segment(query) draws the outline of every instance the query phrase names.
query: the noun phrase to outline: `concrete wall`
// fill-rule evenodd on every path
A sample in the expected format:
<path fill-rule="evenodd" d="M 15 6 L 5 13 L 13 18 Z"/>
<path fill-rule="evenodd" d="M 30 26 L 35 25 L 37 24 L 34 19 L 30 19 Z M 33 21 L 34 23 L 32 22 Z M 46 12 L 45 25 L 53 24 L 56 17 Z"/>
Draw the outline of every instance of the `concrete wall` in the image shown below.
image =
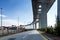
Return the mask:
<path fill-rule="evenodd" d="M 43 13 L 42 15 L 41 13 L 39 20 L 40 18 L 39 23 L 39 28 L 43 28 L 47 27 L 47 13 Z"/>

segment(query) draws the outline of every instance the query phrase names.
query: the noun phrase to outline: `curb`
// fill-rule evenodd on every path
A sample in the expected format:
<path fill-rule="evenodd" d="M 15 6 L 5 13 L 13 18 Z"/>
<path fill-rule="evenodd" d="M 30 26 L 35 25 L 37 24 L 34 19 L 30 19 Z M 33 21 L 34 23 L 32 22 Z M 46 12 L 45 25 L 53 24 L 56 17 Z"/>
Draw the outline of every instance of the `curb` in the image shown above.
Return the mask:
<path fill-rule="evenodd" d="M 49 40 L 54 40 L 52 39 L 46 35 L 42 35 Z"/>
<path fill-rule="evenodd" d="M 38 31 L 45 40 L 54 40 L 52 39 L 46 35 L 41 34 L 39 31 Z"/>

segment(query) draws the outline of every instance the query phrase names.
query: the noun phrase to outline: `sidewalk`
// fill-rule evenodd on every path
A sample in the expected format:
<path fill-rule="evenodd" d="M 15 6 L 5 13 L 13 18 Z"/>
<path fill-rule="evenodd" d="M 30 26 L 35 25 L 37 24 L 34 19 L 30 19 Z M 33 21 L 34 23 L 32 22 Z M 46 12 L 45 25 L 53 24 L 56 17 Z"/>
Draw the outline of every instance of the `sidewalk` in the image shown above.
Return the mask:
<path fill-rule="evenodd" d="M 45 33 L 42 35 L 45 35 L 54 40 L 60 40 L 60 37 L 49 34 Z"/>
<path fill-rule="evenodd" d="M 49 40 L 60 40 L 60 37 L 56 36 L 54 36 L 50 34 L 44 33 L 46 32 L 39 31 L 43 36 Z"/>

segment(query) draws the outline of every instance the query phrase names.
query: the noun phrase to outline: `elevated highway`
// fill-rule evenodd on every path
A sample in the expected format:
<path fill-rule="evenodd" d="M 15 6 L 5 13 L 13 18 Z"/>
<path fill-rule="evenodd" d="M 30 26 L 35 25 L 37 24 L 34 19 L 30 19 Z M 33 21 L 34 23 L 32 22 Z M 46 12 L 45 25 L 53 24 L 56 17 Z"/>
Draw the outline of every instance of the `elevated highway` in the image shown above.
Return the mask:
<path fill-rule="evenodd" d="M 32 24 L 34 29 L 35 29 L 46 28 L 47 26 L 47 14 L 49 10 L 52 6 L 55 1 L 56 0 L 31 0 L 32 4 L 33 14 L 33 22 L 30 24 L 25 25 L 27 26 L 31 26 Z M 38 24 L 38 28 L 37 27 Z"/>

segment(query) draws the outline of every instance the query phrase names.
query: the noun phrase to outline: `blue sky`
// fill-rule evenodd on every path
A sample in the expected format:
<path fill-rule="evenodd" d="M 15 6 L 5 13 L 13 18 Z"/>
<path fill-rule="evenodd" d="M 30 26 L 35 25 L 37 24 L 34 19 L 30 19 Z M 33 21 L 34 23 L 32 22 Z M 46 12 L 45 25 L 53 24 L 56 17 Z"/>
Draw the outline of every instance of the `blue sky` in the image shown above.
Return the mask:
<path fill-rule="evenodd" d="M 0 9 L 2 6 L 3 10 L 3 15 L 7 17 L 3 17 L 3 21 L 6 21 L 2 23 L 4 24 L 2 25 L 8 25 L 6 24 L 11 25 L 9 24 L 13 25 L 12 24 L 16 25 L 18 21 L 17 22 L 19 16 L 19 18 L 20 24 L 24 24 L 31 23 L 33 19 L 32 9 L 31 0 L 0 0 Z M 13 21 L 11 23 L 9 22 L 11 24 L 5 23 L 8 21 Z M 27 20 L 28 20 L 28 21 L 27 22 Z M 16 23 L 15 24 L 15 22 L 16 22 Z"/>
<path fill-rule="evenodd" d="M 52 6 L 47 14 L 47 20 L 48 26 L 52 26 L 50 25 L 55 26 L 57 13 L 57 0 L 56 0 Z"/>
<path fill-rule="evenodd" d="M 19 25 L 17 24 L 18 22 L 18 16 L 19 18 L 19 24 L 27 24 L 32 22 L 33 20 L 33 16 L 32 7 L 31 0 L 0 0 L 0 8 L 3 8 L 3 16 L 2 14 L 3 18 L 3 25 L 7 26 L 6 25 L 8 26 L 13 25 Z M 48 17 L 47 21 L 48 19 L 48 26 L 51 25 L 53 25 L 54 27 L 55 21 L 55 16 L 57 12 L 57 1 L 56 1 L 47 14 L 48 15 L 47 19 Z M 0 15 L 0 17 L 1 17 L 1 13 Z M 0 11 L 1 12 L 1 9 Z M 0 19 L 1 19 L 1 18 L 0 18 Z"/>

